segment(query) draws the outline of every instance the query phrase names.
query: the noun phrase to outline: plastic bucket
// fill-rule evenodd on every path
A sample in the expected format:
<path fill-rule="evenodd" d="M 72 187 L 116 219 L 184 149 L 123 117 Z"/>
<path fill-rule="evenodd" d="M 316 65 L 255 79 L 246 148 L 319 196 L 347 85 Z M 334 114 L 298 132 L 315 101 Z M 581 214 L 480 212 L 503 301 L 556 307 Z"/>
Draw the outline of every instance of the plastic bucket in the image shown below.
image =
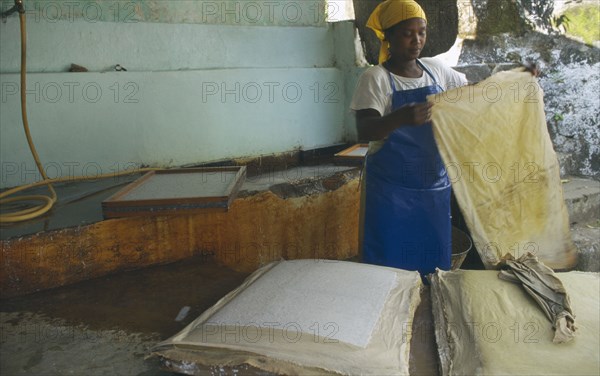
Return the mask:
<path fill-rule="evenodd" d="M 453 226 L 452 231 L 452 245 L 451 266 L 451 270 L 455 270 L 460 268 L 466 257 L 468 253 L 471 249 L 473 244 L 471 238 L 463 231 Z"/>

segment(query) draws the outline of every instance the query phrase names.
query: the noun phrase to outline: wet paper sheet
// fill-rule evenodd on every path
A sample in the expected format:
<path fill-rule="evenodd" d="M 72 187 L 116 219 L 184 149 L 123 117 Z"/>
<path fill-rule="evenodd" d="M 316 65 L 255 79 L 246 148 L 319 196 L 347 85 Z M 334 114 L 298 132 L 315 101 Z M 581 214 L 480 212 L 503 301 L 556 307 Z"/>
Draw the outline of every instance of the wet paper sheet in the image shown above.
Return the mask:
<path fill-rule="evenodd" d="M 599 312 L 600 308 L 600 275 L 596 273 L 572 272 L 555 274 L 569 293 L 572 308 L 576 315 L 578 329 L 576 337 L 568 343 L 554 344 L 555 331 L 552 324 L 531 296 L 520 285 L 499 279 L 497 271 L 460 270 L 453 272 L 439 271 L 432 276 L 431 291 L 433 313 L 441 366 L 443 375 L 597 375 L 600 368 Z"/>
<path fill-rule="evenodd" d="M 570 237 L 568 213 L 564 201 L 558 162 L 547 129 L 544 111 L 543 93 L 535 78 L 531 74 L 517 70 L 497 73 L 479 84 L 455 89 L 427 98 L 434 103 L 432 114 L 434 135 L 451 180 L 454 191 L 477 249 L 487 269 L 495 268 L 505 255 L 509 254 L 517 258 L 528 252 L 535 254 L 543 263 L 554 269 L 569 269 L 576 265 L 576 251 Z"/>
<path fill-rule="evenodd" d="M 322 260 L 293 260 L 271 264 L 255 272 L 240 287 L 229 294 L 176 335 L 157 346 L 152 352 L 166 364 L 177 364 L 174 370 L 182 371 L 181 366 L 185 364 L 194 369 L 215 366 L 224 366 L 236 370 L 245 365 L 261 370 L 281 374 L 367 374 L 408 375 L 411 327 L 416 308 L 420 301 L 421 280 L 417 272 L 349 262 Z"/>

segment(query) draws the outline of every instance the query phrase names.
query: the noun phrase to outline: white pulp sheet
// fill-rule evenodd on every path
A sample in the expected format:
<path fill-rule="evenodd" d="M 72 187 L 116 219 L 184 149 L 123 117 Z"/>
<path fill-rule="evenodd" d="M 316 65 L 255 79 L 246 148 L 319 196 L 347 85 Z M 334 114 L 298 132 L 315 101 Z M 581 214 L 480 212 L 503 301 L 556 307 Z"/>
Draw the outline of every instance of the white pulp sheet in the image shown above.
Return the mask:
<path fill-rule="evenodd" d="M 293 260 L 270 264 L 254 273 L 237 289 L 233 291 L 180 332 L 154 349 L 153 354 L 169 362 L 199 366 L 222 366 L 235 367 L 245 364 L 267 371 L 282 374 L 321 374 L 326 373 L 349 374 L 408 374 L 411 326 L 416 308 L 420 300 L 421 278 L 416 272 L 350 262 L 321 260 Z"/>
<path fill-rule="evenodd" d="M 363 348 L 367 346 L 391 289 L 396 285 L 396 272 L 389 269 L 379 270 L 352 263 L 323 260 L 316 260 L 311 262 L 293 261 L 278 264 L 269 271 L 268 278 L 261 278 L 247 288 L 221 310 L 211 317 L 207 324 L 254 326 L 281 329 L 311 335 L 320 331 L 330 339 L 347 343 Z"/>

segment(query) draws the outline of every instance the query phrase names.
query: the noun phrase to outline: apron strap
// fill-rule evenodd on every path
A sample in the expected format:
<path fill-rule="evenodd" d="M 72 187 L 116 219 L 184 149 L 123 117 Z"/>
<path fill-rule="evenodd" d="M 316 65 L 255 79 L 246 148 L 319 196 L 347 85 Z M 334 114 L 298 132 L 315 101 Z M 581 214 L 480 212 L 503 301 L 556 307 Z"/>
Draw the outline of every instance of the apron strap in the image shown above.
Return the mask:
<path fill-rule="evenodd" d="M 419 67 L 421 67 L 424 71 L 425 72 L 431 77 L 435 84 L 437 84 L 437 81 L 435 77 L 432 73 L 421 61 L 417 59 L 417 63 Z"/>
<path fill-rule="evenodd" d="M 386 69 L 386 70 L 388 73 L 389 78 L 390 82 L 391 90 L 392 88 L 392 93 L 396 92 L 397 91 L 396 89 L 392 75 L 390 71 Z"/>

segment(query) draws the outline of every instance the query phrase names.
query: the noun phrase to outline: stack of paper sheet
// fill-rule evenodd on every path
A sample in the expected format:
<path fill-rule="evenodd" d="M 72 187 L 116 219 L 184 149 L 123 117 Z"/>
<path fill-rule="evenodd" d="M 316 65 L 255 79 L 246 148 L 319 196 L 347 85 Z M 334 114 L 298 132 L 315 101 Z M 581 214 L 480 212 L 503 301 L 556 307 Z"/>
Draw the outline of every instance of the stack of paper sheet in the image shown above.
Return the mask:
<path fill-rule="evenodd" d="M 243 365 L 278 374 L 313 374 L 334 373 L 339 374 L 406 375 L 409 371 L 409 360 L 411 325 L 420 298 L 419 294 L 422 283 L 418 273 L 383 267 L 349 262 L 321 260 L 294 260 L 271 264 L 254 273 L 240 287 L 229 294 L 178 334 L 157 346 L 152 353 L 162 359 L 163 363 L 173 370 L 186 371 L 215 366 L 237 369 Z"/>

